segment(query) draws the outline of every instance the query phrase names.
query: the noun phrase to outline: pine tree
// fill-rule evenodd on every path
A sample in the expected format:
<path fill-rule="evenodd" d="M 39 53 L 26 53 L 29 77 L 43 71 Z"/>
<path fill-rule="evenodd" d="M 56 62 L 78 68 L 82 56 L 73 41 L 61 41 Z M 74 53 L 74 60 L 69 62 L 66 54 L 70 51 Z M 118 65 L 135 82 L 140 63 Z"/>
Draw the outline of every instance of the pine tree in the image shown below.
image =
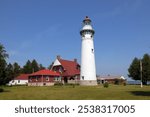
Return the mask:
<path fill-rule="evenodd" d="M 53 61 L 48 67 L 48 69 L 50 69 L 51 70 L 54 63 Z"/>
<path fill-rule="evenodd" d="M 39 70 L 42 70 L 46 68 L 41 64 L 39 64 Z"/>
<path fill-rule="evenodd" d="M 129 73 L 128 76 L 135 80 L 140 80 L 141 79 L 140 76 L 140 60 L 138 58 L 134 58 L 134 59 L 131 64 L 128 70 Z"/>
<path fill-rule="evenodd" d="M 16 77 L 21 73 L 21 69 L 20 65 L 16 62 L 13 64 L 14 76 L 15 77 Z"/>
<path fill-rule="evenodd" d="M 28 74 L 32 73 L 32 66 L 30 61 L 29 59 L 23 67 L 23 73 Z"/>
<path fill-rule="evenodd" d="M 39 66 L 36 60 L 34 59 L 31 64 L 32 70 L 32 72 L 36 72 L 39 71 Z"/>

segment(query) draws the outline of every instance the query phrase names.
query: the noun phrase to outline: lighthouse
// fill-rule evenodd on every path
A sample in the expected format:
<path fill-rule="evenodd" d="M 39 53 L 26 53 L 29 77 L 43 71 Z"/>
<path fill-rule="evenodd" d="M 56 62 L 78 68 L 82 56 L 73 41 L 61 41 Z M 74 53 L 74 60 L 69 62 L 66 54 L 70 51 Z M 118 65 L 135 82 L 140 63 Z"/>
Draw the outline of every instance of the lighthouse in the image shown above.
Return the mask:
<path fill-rule="evenodd" d="M 82 42 L 81 47 L 81 66 L 80 81 L 80 85 L 97 85 L 96 73 L 95 60 L 94 42 L 94 34 L 95 32 L 92 27 L 90 18 L 87 15 L 83 21 L 83 26 L 80 32 Z"/>

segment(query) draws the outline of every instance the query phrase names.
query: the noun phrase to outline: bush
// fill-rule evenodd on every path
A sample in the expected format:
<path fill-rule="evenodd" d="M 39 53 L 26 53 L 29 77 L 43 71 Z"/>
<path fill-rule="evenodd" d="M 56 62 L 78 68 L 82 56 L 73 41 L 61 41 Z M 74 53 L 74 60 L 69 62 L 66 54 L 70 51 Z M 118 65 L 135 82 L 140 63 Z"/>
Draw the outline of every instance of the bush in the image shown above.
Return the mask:
<path fill-rule="evenodd" d="M 65 83 L 65 86 L 73 86 L 75 84 L 71 83 Z"/>
<path fill-rule="evenodd" d="M 121 84 L 120 83 L 120 80 L 119 79 L 115 79 L 115 80 L 114 84 L 117 85 Z"/>
<path fill-rule="evenodd" d="M 125 86 L 128 84 L 125 82 L 122 84 Z"/>
<path fill-rule="evenodd" d="M 104 88 L 108 88 L 109 87 L 109 83 L 107 82 L 106 82 L 103 84 Z"/>
<path fill-rule="evenodd" d="M 79 83 L 75 83 L 76 87 L 77 86 L 81 85 Z"/>
<path fill-rule="evenodd" d="M 0 92 L 4 92 L 4 89 L 2 88 L 0 88 Z"/>
<path fill-rule="evenodd" d="M 75 86 L 79 86 L 81 84 L 77 83 L 66 83 L 65 86 L 73 86 L 74 87 Z"/>
<path fill-rule="evenodd" d="M 64 84 L 61 82 L 56 82 L 55 81 L 54 86 L 62 86 Z"/>

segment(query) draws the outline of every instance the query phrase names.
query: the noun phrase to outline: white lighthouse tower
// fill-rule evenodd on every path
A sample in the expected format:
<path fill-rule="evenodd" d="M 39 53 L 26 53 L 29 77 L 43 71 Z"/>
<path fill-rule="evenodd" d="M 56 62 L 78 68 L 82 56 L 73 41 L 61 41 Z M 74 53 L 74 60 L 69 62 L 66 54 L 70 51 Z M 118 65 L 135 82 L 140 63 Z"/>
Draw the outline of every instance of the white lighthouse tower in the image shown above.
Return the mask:
<path fill-rule="evenodd" d="M 94 50 L 94 46 L 93 39 L 94 41 L 93 35 L 94 37 L 94 31 L 91 25 L 91 21 L 87 15 L 86 17 L 83 21 L 83 26 L 80 32 L 82 39 L 81 56 L 81 68 L 80 81 L 80 85 L 97 85 L 96 75 L 95 58 Z"/>

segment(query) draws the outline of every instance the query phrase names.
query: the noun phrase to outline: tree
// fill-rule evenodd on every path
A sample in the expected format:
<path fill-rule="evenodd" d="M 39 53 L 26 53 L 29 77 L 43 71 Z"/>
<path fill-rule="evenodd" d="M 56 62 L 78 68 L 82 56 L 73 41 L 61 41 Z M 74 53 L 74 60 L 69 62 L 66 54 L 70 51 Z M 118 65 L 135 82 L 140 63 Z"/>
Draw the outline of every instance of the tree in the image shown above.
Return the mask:
<path fill-rule="evenodd" d="M 16 61 L 13 65 L 14 78 L 15 77 L 17 77 L 21 72 L 21 67 L 20 66 Z"/>
<path fill-rule="evenodd" d="M 6 67 L 7 65 L 6 60 L 8 57 L 8 55 L 3 45 L 0 43 L 0 85 L 5 85 L 5 81 L 4 81 L 6 78 L 6 74 L 5 71 L 6 73 L 5 69 L 6 71 Z"/>
<path fill-rule="evenodd" d="M 139 58 L 134 58 L 134 59 L 131 64 L 128 70 L 129 74 L 128 76 L 135 80 L 141 80 L 141 75 L 140 77 L 141 72 L 140 65 L 140 61 L 142 61 L 142 82 L 145 86 L 147 83 L 147 81 L 150 81 L 150 55 L 146 54 L 145 53 L 142 59 L 143 60 L 137 59 Z"/>
<path fill-rule="evenodd" d="M 30 60 L 29 59 L 23 67 L 23 73 L 28 74 L 32 73 L 32 68 Z"/>
<path fill-rule="evenodd" d="M 147 81 L 150 81 L 150 56 L 148 54 L 144 54 L 142 61 L 142 80 L 143 84 L 147 84 Z"/>
<path fill-rule="evenodd" d="M 39 71 L 39 66 L 36 60 L 34 59 L 31 64 L 32 70 L 32 72 L 36 72 Z"/>
<path fill-rule="evenodd" d="M 28 74 L 39 71 L 40 70 L 44 69 L 46 68 L 41 65 L 43 64 L 38 64 L 38 62 L 34 59 L 33 58 L 32 63 L 29 59 L 23 67 L 22 72 L 23 73 Z"/>
<path fill-rule="evenodd" d="M 138 58 L 134 58 L 128 70 L 129 73 L 128 76 L 135 80 L 140 80 L 141 79 L 140 76 L 140 60 Z"/>
<path fill-rule="evenodd" d="M 41 64 L 39 64 L 39 70 L 42 70 L 46 68 Z"/>
<path fill-rule="evenodd" d="M 48 69 L 50 69 L 51 70 L 53 66 L 54 62 L 53 62 L 49 65 Z"/>
<path fill-rule="evenodd" d="M 14 71 L 13 65 L 10 63 L 9 63 L 6 68 L 6 73 L 5 71 L 6 78 L 5 76 L 4 84 L 6 84 L 13 79 L 14 79 L 15 76 Z"/>
<path fill-rule="evenodd" d="M 7 57 L 8 59 L 8 55 L 3 45 L 0 43 L 0 59 L 4 59 L 4 61 Z"/>

